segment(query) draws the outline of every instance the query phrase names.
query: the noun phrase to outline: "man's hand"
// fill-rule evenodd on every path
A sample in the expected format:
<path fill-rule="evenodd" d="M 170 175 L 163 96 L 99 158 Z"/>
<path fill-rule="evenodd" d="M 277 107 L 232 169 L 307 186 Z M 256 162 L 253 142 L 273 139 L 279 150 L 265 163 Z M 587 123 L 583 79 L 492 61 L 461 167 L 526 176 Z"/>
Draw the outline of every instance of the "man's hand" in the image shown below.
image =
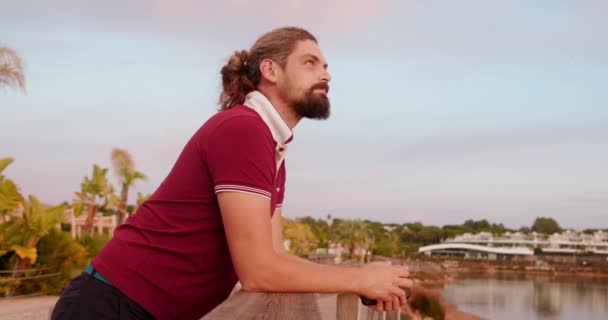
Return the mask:
<path fill-rule="evenodd" d="M 400 306 L 406 303 L 406 299 L 405 288 L 411 288 L 412 284 L 411 280 L 407 279 L 409 272 L 408 268 L 403 266 L 391 266 L 390 264 L 382 262 L 376 262 L 365 265 L 361 268 L 361 272 L 359 280 L 357 284 L 359 294 L 369 299 L 373 299 L 377 301 L 376 305 L 369 307 L 378 312 L 399 310 Z"/>

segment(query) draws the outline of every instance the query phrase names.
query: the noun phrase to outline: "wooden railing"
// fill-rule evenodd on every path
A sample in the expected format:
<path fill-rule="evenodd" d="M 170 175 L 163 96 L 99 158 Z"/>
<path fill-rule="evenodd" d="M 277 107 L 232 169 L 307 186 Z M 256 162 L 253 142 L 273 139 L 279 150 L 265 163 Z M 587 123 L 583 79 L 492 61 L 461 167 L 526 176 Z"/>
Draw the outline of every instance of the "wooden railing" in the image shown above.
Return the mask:
<path fill-rule="evenodd" d="M 375 311 L 361 303 L 360 297 L 350 294 L 327 294 L 305 293 L 261 293 L 242 291 L 238 285 L 235 292 L 226 300 L 205 316 L 202 320 L 238 319 L 247 320 L 272 320 L 276 319 L 293 320 L 396 320 L 407 319 L 401 315 L 401 311 L 383 312 Z M 310 260 L 320 263 L 333 264 L 333 257 L 329 256 L 324 257 L 314 255 Z M 340 265 L 354 267 L 360 264 L 355 261 L 347 261 Z M 373 260 L 392 260 L 379 258 Z M 398 264 L 394 259 L 392 263 Z"/>
<path fill-rule="evenodd" d="M 253 320 L 359 320 L 401 320 L 401 311 L 383 312 L 377 312 L 361 304 L 359 297 L 351 294 L 329 295 L 322 295 L 311 293 L 262 293 L 241 291 L 238 291 L 208 314 L 201 320 L 217 320 L 230 319 Z"/>

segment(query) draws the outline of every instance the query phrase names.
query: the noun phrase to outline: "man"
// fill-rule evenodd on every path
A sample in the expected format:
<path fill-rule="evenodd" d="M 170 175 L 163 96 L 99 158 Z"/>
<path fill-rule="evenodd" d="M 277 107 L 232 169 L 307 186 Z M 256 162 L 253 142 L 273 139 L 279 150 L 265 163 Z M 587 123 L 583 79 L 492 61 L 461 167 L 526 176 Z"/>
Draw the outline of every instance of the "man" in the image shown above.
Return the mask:
<path fill-rule="evenodd" d="M 186 145 L 170 173 L 154 193 L 127 222 L 116 229 L 113 239 L 106 245 L 83 274 L 73 280 L 65 290 L 53 313 L 52 319 L 150 318 L 165 319 L 198 319 L 226 299 L 239 279 L 244 290 L 283 292 L 348 292 L 378 300 L 375 310 L 395 310 L 406 301 L 402 288 L 411 286 L 407 269 L 386 264 L 370 264 L 360 268 L 346 268 L 316 264 L 284 252 L 281 222 L 286 172 L 284 160 L 288 142 L 292 140 L 292 130 L 301 118 L 326 119 L 330 113 L 328 94 L 330 77 L 327 65 L 314 37 L 306 31 L 298 28 L 280 28 L 260 37 L 249 51 L 235 52 L 222 69 L 223 91 L 220 97 L 221 110 L 200 128 Z"/>

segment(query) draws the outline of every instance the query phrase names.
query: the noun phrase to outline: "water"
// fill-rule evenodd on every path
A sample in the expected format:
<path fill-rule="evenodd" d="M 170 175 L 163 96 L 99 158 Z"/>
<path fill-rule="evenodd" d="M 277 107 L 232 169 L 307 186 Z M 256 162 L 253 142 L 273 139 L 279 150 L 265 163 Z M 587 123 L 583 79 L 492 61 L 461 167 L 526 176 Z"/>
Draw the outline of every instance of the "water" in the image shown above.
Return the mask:
<path fill-rule="evenodd" d="M 457 305 L 459 309 L 486 319 L 547 319 L 604 320 L 608 319 L 608 279 L 594 279 L 590 278 L 578 279 L 562 279 L 558 280 L 547 277 L 535 277 L 523 279 L 501 278 L 492 279 L 484 278 L 463 278 L 449 284 L 443 289 L 443 294 L 447 301 Z"/>

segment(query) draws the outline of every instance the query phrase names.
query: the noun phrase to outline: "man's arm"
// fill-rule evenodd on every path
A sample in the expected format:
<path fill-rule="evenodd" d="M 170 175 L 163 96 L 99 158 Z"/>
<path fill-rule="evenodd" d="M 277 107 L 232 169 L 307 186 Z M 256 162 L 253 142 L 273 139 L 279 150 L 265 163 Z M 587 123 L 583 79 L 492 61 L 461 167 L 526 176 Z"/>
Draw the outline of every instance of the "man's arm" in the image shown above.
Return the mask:
<path fill-rule="evenodd" d="M 244 289 L 250 291 L 348 293 L 364 295 L 372 299 L 392 301 L 394 296 L 406 298 L 399 286 L 410 287 L 412 281 L 405 279 L 409 274 L 406 268 L 386 265 L 372 264 L 362 268 L 348 268 L 304 262 L 299 259 L 292 259 L 276 252 L 273 240 L 272 225 L 270 217 L 270 200 L 264 197 L 240 192 L 219 192 L 218 199 L 230 252 L 235 269 Z"/>

